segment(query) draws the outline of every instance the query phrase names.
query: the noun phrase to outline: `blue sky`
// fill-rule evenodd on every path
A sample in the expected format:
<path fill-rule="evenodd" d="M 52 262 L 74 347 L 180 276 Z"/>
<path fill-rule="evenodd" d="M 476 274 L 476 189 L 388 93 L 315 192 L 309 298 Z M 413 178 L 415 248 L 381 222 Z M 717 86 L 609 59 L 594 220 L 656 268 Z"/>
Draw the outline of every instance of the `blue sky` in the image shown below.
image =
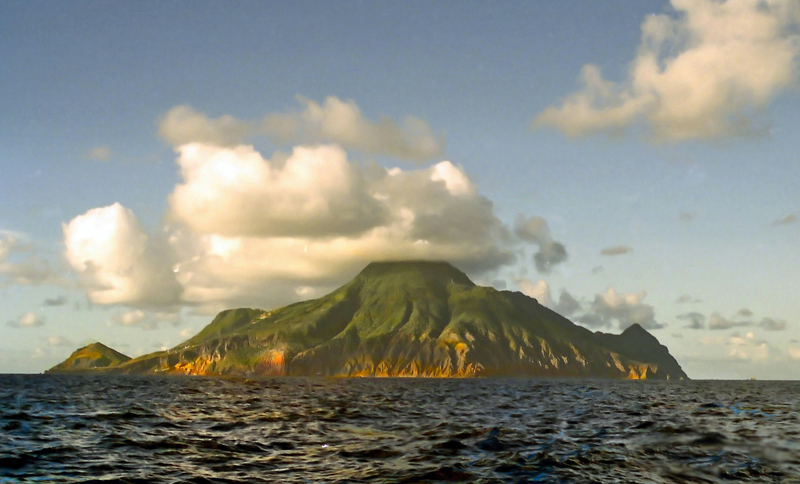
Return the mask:
<path fill-rule="evenodd" d="M 406 257 L 447 258 L 479 282 L 526 292 L 594 330 L 617 332 L 634 321 L 649 327 L 694 378 L 796 378 L 800 365 L 800 304 L 797 300 L 800 165 L 797 161 L 800 5 L 796 2 L 675 2 L 440 2 L 293 4 L 274 2 L 4 2 L 0 10 L 0 338 L 2 372 L 40 372 L 58 362 L 83 343 L 98 339 L 132 356 L 175 345 L 203 327 L 218 309 L 239 305 L 273 307 L 322 294 L 354 275 L 370 259 Z"/>

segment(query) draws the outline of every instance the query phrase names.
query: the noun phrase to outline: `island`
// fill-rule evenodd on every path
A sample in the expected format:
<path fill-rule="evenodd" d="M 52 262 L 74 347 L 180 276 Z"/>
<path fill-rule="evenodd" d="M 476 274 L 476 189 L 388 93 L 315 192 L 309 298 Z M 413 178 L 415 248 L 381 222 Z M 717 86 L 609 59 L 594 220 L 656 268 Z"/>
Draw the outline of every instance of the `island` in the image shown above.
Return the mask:
<path fill-rule="evenodd" d="M 680 380 L 689 378 L 664 345 L 637 323 L 617 335 L 591 331 L 546 308 L 535 299 L 520 293 L 475 285 L 468 276 L 447 262 L 416 261 L 372 262 L 352 280 L 326 296 L 269 311 L 245 308 L 222 311 L 197 335 L 171 349 L 148 354 L 132 359 L 98 343 L 81 349 L 46 373 L 174 374 L 256 376 L 397 377 L 599 377 L 603 378 Z"/>

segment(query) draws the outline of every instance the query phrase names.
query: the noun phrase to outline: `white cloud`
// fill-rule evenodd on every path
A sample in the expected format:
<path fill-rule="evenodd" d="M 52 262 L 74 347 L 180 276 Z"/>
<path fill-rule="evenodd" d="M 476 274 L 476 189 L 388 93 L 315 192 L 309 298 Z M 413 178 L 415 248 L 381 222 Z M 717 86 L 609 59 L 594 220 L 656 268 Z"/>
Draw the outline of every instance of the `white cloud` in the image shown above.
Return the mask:
<path fill-rule="evenodd" d="M 186 105 L 181 105 L 171 108 L 160 120 L 158 126 L 159 135 L 172 146 L 177 147 L 192 143 L 202 143 L 220 146 L 235 146 L 243 142 L 250 135 L 251 129 L 249 123 L 237 119 L 229 115 L 225 115 L 215 119 L 208 118 L 204 113 L 198 112 Z"/>
<path fill-rule="evenodd" d="M 61 285 L 65 282 L 55 274 L 56 272 L 48 261 L 41 258 L 36 254 L 32 253 L 24 259 L 18 262 L 12 263 L 0 264 L 0 276 L 5 276 L 6 279 L 16 284 L 25 285 Z"/>
<path fill-rule="evenodd" d="M 383 204 L 370 195 L 367 183 L 357 165 L 348 162 L 346 152 L 335 146 L 297 147 L 279 168 L 278 163 L 265 160 L 250 145 L 227 149 L 208 145 L 191 144 L 179 148 L 178 162 L 184 182 L 176 186 L 169 198 L 171 217 L 198 233 L 215 234 L 226 236 L 317 236 L 356 235 L 383 223 L 387 215 Z"/>
<path fill-rule="evenodd" d="M 538 245 L 539 249 L 537 253 L 533 257 L 537 270 L 542 273 L 548 273 L 557 265 L 565 261 L 568 256 L 565 247 L 562 243 L 556 241 L 551 237 L 549 226 L 544 218 L 536 216 L 527 218 L 520 214 L 516 219 L 514 229 L 515 235 L 520 239 L 526 242 Z"/>
<path fill-rule="evenodd" d="M 26 328 L 39 327 L 44 326 L 45 322 L 45 317 L 41 315 L 31 312 L 26 312 L 18 317 L 16 320 L 8 321 L 7 324 L 8 326 L 16 328 Z"/>
<path fill-rule="evenodd" d="M 644 121 L 655 139 L 675 141 L 746 135 L 760 131 L 764 108 L 780 93 L 795 85 L 800 44 L 797 27 L 800 23 L 800 3 L 795 0 L 730 0 L 722 2 L 714 0 L 671 0 L 675 13 L 648 16 L 642 23 L 641 43 L 626 80 L 620 84 L 605 80 L 596 65 L 586 64 L 582 71 L 583 89 L 570 95 L 558 106 L 547 107 L 533 122 L 533 127 L 552 126 L 571 136 L 578 136 L 599 132 L 620 133 L 640 121 Z"/>
<path fill-rule="evenodd" d="M 549 286 L 544 280 L 540 280 L 535 283 L 527 279 L 520 279 L 516 281 L 522 293 L 537 300 L 541 305 L 550 307 L 551 299 L 551 291 Z"/>
<path fill-rule="evenodd" d="M 90 160 L 100 161 L 104 162 L 110 160 L 113 155 L 112 150 L 107 146 L 95 146 L 89 150 L 86 154 L 86 158 Z"/>
<path fill-rule="evenodd" d="M 168 323 L 175 326 L 181 323 L 180 312 L 152 311 L 144 311 L 140 309 L 136 309 L 116 314 L 111 319 L 111 323 L 127 327 L 139 327 L 148 330 L 156 329 L 160 323 Z"/>
<path fill-rule="evenodd" d="M 50 336 L 46 338 L 47 346 L 74 346 L 72 342 L 68 339 L 64 337 L 60 336 Z"/>
<path fill-rule="evenodd" d="M 165 351 L 171 348 L 171 346 L 169 342 L 153 342 L 151 345 L 152 348 L 156 348 L 159 351 Z"/>
<path fill-rule="evenodd" d="M 295 289 L 295 293 L 299 296 L 303 298 L 309 299 L 313 297 L 316 292 L 314 288 L 309 286 L 300 286 Z"/>
<path fill-rule="evenodd" d="M 730 347 L 728 351 L 728 356 L 744 360 L 755 362 L 763 362 L 768 360 L 773 354 L 773 350 L 771 346 L 764 341 L 755 339 L 755 335 L 751 332 L 747 332 L 744 337 L 737 334 L 731 335 L 724 344 Z"/>
<path fill-rule="evenodd" d="M 0 283 L 11 283 L 23 285 L 43 285 L 47 284 L 58 285 L 65 283 L 58 276 L 48 261 L 40 257 L 34 244 L 26 241 L 24 235 L 0 230 Z M 17 254 L 25 254 L 21 261 Z"/>
<path fill-rule="evenodd" d="M 145 317 L 145 313 L 141 310 L 133 310 L 121 314 L 116 317 L 115 320 L 118 324 L 125 326 L 131 326 L 136 325 L 143 321 Z"/>
<path fill-rule="evenodd" d="M 67 260 L 80 277 L 90 301 L 96 304 L 117 304 L 153 306 L 175 304 L 181 289 L 176 283 L 164 248 L 157 245 L 144 231 L 133 212 L 116 203 L 111 206 L 93 209 L 63 225 L 64 240 Z"/>
<path fill-rule="evenodd" d="M 12 233 L 0 231 L 0 265 L 7 260 L 13 252 L 22 250 L 23 245 L 21 242 L 20 237 Z"/>
<path fill-rule="evenodd" d="M 131 211 L 119 205 L 92 210 L 70 222 L 64 229 L 68 261 L 80 274 L 92 302 L 143 307 L 178 302 L 200 306 L 203 313 L 233 306 L 273 307 L 321 294 L 346 281 L 371 261 L 408 259 L 447 260 L 463 270 L 479 274 L 514 261 L 512 236 L 494 213 L 493 203 L 480 194 L 462 168 L 445 160 L 428 168 L 404 171 L 372 165 L 363 168 L 348 161 L 345 152 L 334 146 L 299 147 L 285 159 L 266 161 L 250 147 L 227 148 L 204 145 L 188 145 L 180 148 L 178 160 L 184 180 L 171 193 L 164 241 L 148 238 Z"/>
<path fill-rule="evenodd" d="M 721 330 L 730 329 L 736 327 L 744 327 L 752 325 L 752 323 L 748 321 L 733 321 L 726 318 L 715 312 L 710 316 L 708 325 L 709 329 L 714 330 Z"/>
<path fill-rule="evenodd" d="M 614 320 L 621 331 L 634 324 L 638 324 L 644 328 L 649 330 L 665 328 L 666 324 L 658 323 L 655 319 L 655 312 L 653 306 L 643 303 L 646 294 L 645 290 L 638 293 L 619 294 L 610 286 L 605 293 L 597 294 L 586 314 L 576 319 L 577 321 L 593 327 L 611 326 Z"/>
<path fill-rule="evenodd" d="M 443 138 L 433 132 L 423 119 L 407 116 L 400 125 L 389 118 L 383 117 L 376 122 L 365 119 L 358 107 L 351 99 L 343 101 L 334 96 L 328 96 L 322 104 L 301 97 L 297 98 L 304 108 L 297 112 L 268 115 L 261 124 L 261 130 L 291 143 L 328 142 L 337 143 L 348 149 L 359 150 L 373 155 L 384 154 L 412 160 L 426 160 L 442 154 Z"/>
<path fill-rule="evenodd" d="M 164 140 L 176 147 L 193 143 L 209 144 L 221 147 L 232 147 L 243 144 L 254 135 L 267 135 L 277 142 L 288 144 L 336 143 L 349 150 L 356 150 L 373 155 L 387 155 L 414 161 L 428 160 L 443 153 L 443 137 L 435 133 L 424 120 L 408 116 L 400 124 L 384 116 L 376 122 L 366 119 L 353 100 L 341 100 L 334 96 L 330 96 L 322 104 L 298 96 L 301 108 L 295 111 L 269 114 L 261 121 L 242 121 L 228 115 L 212 119 L 188 106 L 176 106 L 166 113 L 159 122 L 159 133 Z"/>

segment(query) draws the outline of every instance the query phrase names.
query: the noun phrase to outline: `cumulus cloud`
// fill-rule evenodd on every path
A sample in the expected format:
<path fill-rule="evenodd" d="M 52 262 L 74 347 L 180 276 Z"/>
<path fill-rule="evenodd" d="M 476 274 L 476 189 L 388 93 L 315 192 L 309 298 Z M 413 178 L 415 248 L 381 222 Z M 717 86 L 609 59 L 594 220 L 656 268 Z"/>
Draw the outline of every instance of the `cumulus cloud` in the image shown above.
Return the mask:
<path fill-rule="evenodd" d="M 561 243 L 554 240 L 551 236 L 549 226 L 544 218 L 536 216 L 528 218 L 520 214 L 516 219 L 514 228 L 514 232 L 517 237 L 526 242 L 538 245 L 538 251 L 533 257 L 537 270 L 541 273 L 548 273 L 557 265 L 565 261 L 568 257 L 565 246 Z"/>
<path fill-rule="evenodd" d="M 37 254 L 32 253 L 19 262 L 12 262 L 0 263 L 0 278 L 4 279 L 9 282 L 22 285 L 44 285 L 46 284 L 59 285 L 64 283 L 56 274 L 55 269 L 51 266 L 50 262 L 41 258 Z"/>
<path fill-rule="evenodd" d="M 138 324 L 143 321 L 145 317 L 145 313 L 141 310 L 136 310 L 130 311 L 117 315 L 113 319 L 115 323 L 124 326 L 133 326 Z"/>
<path fill-rule="evenodd" d="M 752 322 L 746 321 L 735 321 L 727 319 L 715 312 L 711 315 L 709 319 L 709 323 L 708 327 L 712 330 L 723 330 L 732 328 L 737 327 L 744 327 L 752 325 Z"/>
<path fill-rule="evenodd" d="M 653 306 L 643 303 L 647 293 L 643 291 L 637 293 L 619 294 L 610 286 L 605 293 L 597 294 L 586 314 L 576 320 L 590 326 L 596 327 L 609 326 L 616 320 L 619 330 L 624 330 L 634 324 L 638 324 L 645 329 L 652 330 L 665 328 L 666 324 L 658 323 L 655 319 L 655 312 Z"/>
<path fill-rule="evenodd" d="M 346 281 L 371 261 L 411 259 L 449 261 L 461 269 L 478 275 L 513 262 L 515 241 L 507 227 L 496 217 L 492 202 L 482 196 L 462 168 L 447 161 L 420 170 L 387 169 L 374 164 L 362 167 L 349 161 L 344 151 L 334 146 L 297 147 L 290 155 L 266 160 L 251 147 L 229 148 L 195 144 L 180 147 L 178 158 L 182 179 L 170 196 L 163 240 L 146 235 L 132 212 L 118 205 L 92 210 L 70 222 L 64 229 L 68 261 L 79 273 L 92 303 L 148 307 L 179 302 L 198 306 L 203 313 L 233 306 L 273 307 L 322 294 Z"/>
<path fill-rule="evenodd" d="M 303 159 L 318 159 L 297 164 L 298 176 L 308 182 L 295 187 L 299 206 L 285 204 L 275 209 L 260 207 L 266 214 L 249 216 L 247 207 L 238 208 L 246 214 L 195 211 L 175 208 L 184 186 L 180 184 L 170 198 L 174 221 L 180 225 L 169 240 L 178 253 L 177 279 L 185 289 L 185 300 L 200 302 L 211 300 L 251 300 L 255 296 L 264 298 L 264 284 L 269 282 L 271 295 L 283 302 L 297 300 L 297 286 L 309 286 L 326 289 L 345 280 L 370 261 L 406 259 L 447 260 L 466 271 L 480 273 L 514 261 L 507 244 L 508 233 L 494 213 L 492 203 L 480 195 L 462 169 L 446 161 L 425 169 L 406 171 L 371 166 L 369 174 L 347 168 L 341 151 L 328 146 L 299 149 Z M 327 191 L 316 184 L 316 165 L 334 156 L 342 171 L 355 178 L 349 185 L 356 195 L 348 195 L 333 188 Z M 222 205 L 242 198 L 242 192 L 233 185 L 221 186 L 212 178 L 193 178 L 188 184 L 199 198 L 204 193 L 212 193 Z M 323 208 L 337 203 L 348 208 L 350 213 L 376 213 L 369 226 L 342 214 L 329 214 Z M 282 189 L 278 177 L 254 177 L 254 183 L 267 185 L 266 191 Z M 214 164 L 219 160 L 212 156 L 192 158 L 198 164 Z M 303 209 L 302 202 L 316 199 L 316 206 Z M 228 167 L 235 171 L 239 166 L 232 162 Z M 230 217 L 240 221 L 239 225 L 230 223 Z"/>
<path fill-rule="evenodd" d="M 769 318 L 771 317 L 765 317 L 760 321 L 758 325 L 764 329 L 768 331 L 781 331 L 785 330 L 787 326 L 787 322 L 779 319 Z"/>
<path fill-rule="evenodd" d="M 252 129 L 250 123 L 239 120 L 229 115 L 224 115 L 213 119 L 187 105 L 180 105 L 172 108 L 159 120 L 158 127 L 159 134 L 166 142 L 175 147 L 193 143 L 201 143 L 226 147 L 231 147 L 241 144 L 251 135 Z"/>
<path fill-rule="evenodd" d="M 527 279 L 520 279 L 516 281 L 522 293 L 537 300 L 542 306 L 549 306 L 551 302 L 551 291 L 549 286 L 544 280 L 540 280 L 535 283 Z"/>
<path fill-rule="evenodd" d="M 179 312 L 159 312 L 145 311 L 138 309 L 115 314 L 111 319 L 112 324 L 128 327 L 139 327 L 148 330 L 152 330 L 157 328 L 161 322 L 169 323 L 174 326 L 179 325 L 181 321 Z"/>
<path fill-rule="evenodd" d="M 756 340 L 755 336 L 751 331 L 742 336 L 737 334 L 731 335 L 726 343 L 730 348 L 727 356 L 755 362 L 763 362 L 767 360 L 773 355 L 774 351 L 772 347 L 766 342 L 762 340 Z"/>
<path fill-rule="evenodd" d="M 779 226 L 788 225 L 792 224 L 797 223 L 798 219 L 796 215 L 794 214 L 790 214 L 783 218 L 777 220 L 772 223 L 772 226 Z"/>
<path fill-rule="evenodd" d="M 399 124 L 388 118 L 382 117 L 376 122 L 366 119 L 352 99 L 343 101 L 334 96 L 328 96 L 322 104 L 300 97 L 301 111 L 269 115 L 261 122 L 261 127 L 264 132 L 290 143 L 328 142 L 337 143 L 348 149 L 354 149 L 375 155 L 384 154 L 411 160 L 426 160 L 440 155 L 443 150 L 443 138 L 432 131 L 425 121 L 419 118 L 408 116 Z"/>
<path fill-rule="evenodd" d="M 0 263 L 4 262 L 10 257 L 12 253 L 30 250 L 30 245 L 22 242 L 21 237 L 16 234 L 10 232 L 0 231 Z"/>
<path fill-rule="evenodd" d="M 8 326 L 16 328 L 27 328 L 40 327 L 45 325 L 45 320 L 44 316 L 32 312 L 28 312 L 19 316 L 16 320 L 8 321 L 7 324 Z"/>
<path fill-rule="evenodd" d="M 601 250 L 600 254 L 608 256 L 615 256 L 627 254 L 632 253 L 633 249 L 629 247 L 625 246 L 614 246 L 612 247 L 608 247 Z"/>
<path fill-rule="evenodd" d="M 692 329 L 705 329 L 705 324 L 706 318 L 703 314 L 695 312 L 690 312 L 678 315 L 676 318 L 685 321 L 689 323 L 685 328 Z"/>
<path fill-rule="evenodd" d="M 144 230 L 133 213 L 116 202 L 111 206 L 93 209 L 63 225 L 64 242 L 66 247 L 66 258 L 73 269 L 77 272 L 86 291 L 90 302 L 97 304 L 113 304 L 157 306 L 177 303 L 181 290 L 175 279 L 164 247 L 160 247 Z"/>
<path fill-rule="evenodd" d="M 0 231 L 0 283 L 10 283 L 24 285 L 41 285 L 50 284 L 57 285 L 63 283 L 49 262 L 40 257 L 34 244 L 26 241 L 24 235 L 4 231 Z"/>
<path fill-rule="evenodd" d="M 800 4 L 795 0 L 730 0 L 722 2 L 714 0 L 672 0 L 673 13 L 648 16 L 642 23 L 641 40 L 636 57 L 631 64 L 627 79 L 619 83 L 605 80 L 597 66 L 588 64 L 582 68 L 583 89 L 566 97 L 559 106 L 550 106 L 535 118 L 532 127 L 552 126 L 571 136 L 579 136 L 600 132 L 619 134 L 638 122 L 644 122 L 655 140 L 674 141 L 748 135 L 764 131 L 763 111 L 777 95 L 795 85 L 800 47 Z"/>
<path fill-rule="evenodd" d="M 85 155 L 87 159 L 91 160 L 104 162 L 108 161 L 112 158 L 113 154 L 112 150 L 107 146 L 95 146 L 88 151 Z"/>
<path fill-rule="evenodd" d="M 432 130 L 423 119 L 408 116 L 400 124 L 383 116 L 376 122 L 366 118 L 353 100 L 342 100 L 334 96 L 328 96 L 322 104 L 299 96 L 300 109 L 282 113 L 273 113 L 258 121 L 242 121 L 228 115 L 213 119 L 185 105 L 173 107 L 159 121 L 159 133 L 163 139 L 175 147 L 193 143 L 200 143 L 223 147 L 234 147 L 257 135 L 265 135 L 280 143 L 295 144 L 336 143 L 348 150 L 356 150 L 372 155 L 387 155 L 413 161 L 423 161 L 442 155 L 444 143 L 443 137 Z"/>
<path fill-rule="evenodd" d="M 74 344 L 68 339 L 64 337 L 56 335 L 57 336 L 48 336 L 45 340 L 48 346 L 74 346 Z"/>
<path fill-rule="evenodd" d="M 179 147 L 178 163 L 184 182 L 176 186 L 169 199 L 171 217 L 199 233 L 227 236 L 299 236 L 324 237 L 359 234 L 384 223 L 389 215 L 384 204 L 369 193 L 370 187 L 358 167 L 348 161 L 346 153 L 337 146 L 298 147 L 282 165 L 266 160 L 250 146 L 223 148 L 207 145 L 192 144 Z"/>

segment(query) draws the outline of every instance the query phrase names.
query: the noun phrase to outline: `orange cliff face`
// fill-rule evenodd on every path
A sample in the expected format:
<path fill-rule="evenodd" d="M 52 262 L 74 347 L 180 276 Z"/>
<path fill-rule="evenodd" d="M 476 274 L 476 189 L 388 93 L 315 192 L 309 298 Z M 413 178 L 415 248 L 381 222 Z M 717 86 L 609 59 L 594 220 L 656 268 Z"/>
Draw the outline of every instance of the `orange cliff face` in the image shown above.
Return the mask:
<path fill-rule="evenodd" d="M 254 366 L 254 372 L 259 375 L 270 376 L 284 376 L 287 374 L 286 367 L 286 360 L 285 351 L 279 350 L 272 350 Z"/>

